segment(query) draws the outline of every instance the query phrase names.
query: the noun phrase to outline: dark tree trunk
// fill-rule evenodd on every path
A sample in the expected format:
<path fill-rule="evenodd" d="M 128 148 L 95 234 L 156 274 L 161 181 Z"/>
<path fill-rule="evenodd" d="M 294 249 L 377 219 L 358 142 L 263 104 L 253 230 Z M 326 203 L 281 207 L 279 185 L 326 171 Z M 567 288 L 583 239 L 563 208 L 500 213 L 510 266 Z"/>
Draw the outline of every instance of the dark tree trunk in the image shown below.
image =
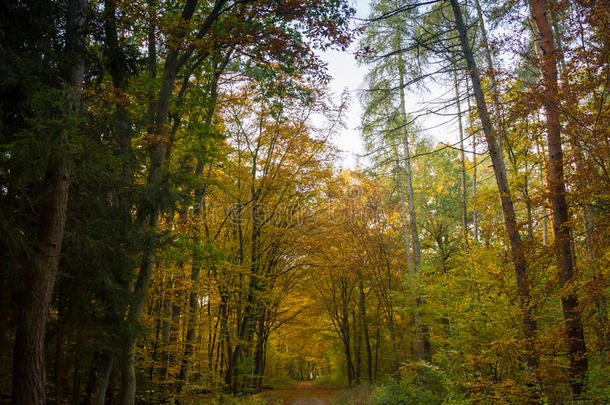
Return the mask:
<path fill-rule="evenodd" d="M 561 304 L 564 317 L 569 354 L 570 365 L 569 369 L 571 381 L 573 397 L 577 399 L 581 396 L 587 369 L 587 355 L 582 322 L 575 286 L 574 265 L 571 247 L 571 234 L 564 176 L 564 170 L 559 103 L 557 61 L 557 52 L 555 48 L 552 30 L 546 15 L 547 11 L 543 0 L 530 0 L 531 10 L 541 38 L 542 56 L 540 62 L 544 86 L 543 101 L 546 114 L 549 154 L 548 158 L 550 199 L 553 217 L 554 239 L 554 248 L 559 274 L 560 287 L 564 292 L 561 297 Z"/>
<path fill-rule="evenodd" d="M 150 156 L 150 166 L 147 181 L 147 186 L 156 197 L 155 201 L 150 202 L 145 200 L 141 202 L 138 208 L 139 221 L 148 233 L 142 249 L 142 261 L 131 300 L 127 316 L 127 321 L 134 325 L 140 322 L 154 266 L 156 247 L 156 235 L 161 203 L 158 199 L 163 195 L 163 173 L 170 140 L 167 125 L 170 100 L 174 89 L 175 79 L 180 68 L 178 60 L 179 50 L 174 47 L 170 47 L 165 63 L 162 80 L 153 120 L 150 124 L 149 134 L 159 137 L 160 141 L 152 148 Z M 135 401 L 136 384 L 135 377 L 135 351 L 137 334 L 131 333 L 127 338 L 122 361 L 122 384 L 121 405 L 133 405 Z M 189 21 L 195 10 L 197 0 L 188 0 L 182 11 L 182 19 Z M 185 33 L 179 33 L 175 39 L 180 40 Z"/>
<path fill-rule="evenodd" d="M 349 327 L 348 325 L 344 331 L 344 334 L 346 334 L 344 341 L 344 351 L 346 362 L 346 371 L 348 379 L 348 386 L 351 387 L 353 383 L 354 373 L 353 369 L 353 365 L 351 355 L 350 342 Z"/>
<path fill-rule="evenodd" d="M 201 239 L 199 231 L 195 230 L 192 239 L 193 246 L 192 251 L 191 281 L 192 285 L 189 297 L 188 318 L 188 323 L 185 344 L 184 356 L 181 366 L 176 395 L 179 395 L 184 385 L 187 384 L 190 376 L 193 351 L 193 346 L 196 336 L 197 315 L 199 311 L 199 295 L 197 291 L 203 258 L 201 254 Z M 218 81 L 229 60 L 228 58 L 229 54 L 219 69 L 216 69 L 210 87 L 210 97 L 207 112 L 205 119 L 205 127 L 210 131 L 217 100 Z M 201 183 L 199 187 L 195 190 L 195 201 L 193 214 L 195 222 L 199 221 L 202 210 L 203 200 L 205 192 L 205 186 L 201 177 L 203 176 L 204 164 L 202 161 L 198 161 L 195 171 L 195 176 Z"/>
<path fill-rule="evenodd" d="M 259 321 L 257 327 L 256 339 L 256 343 L 254 353 L 254 374 L 253 389 L 261 389 L 264 374 L 265 364 L 265 351 L 267 332 L 265 328 L 265 316 L 263 315 Z"/>
<path fill-rule="evenodd" d="M 362 337 L 358 325 L 359 323 L 356 316 L 356 312 L 352 310 L 352 318 L 354 327 L 353 329 L 354 333 L 353 346 L 355 367 L 354 368 L 354 381 L 356 385 L 360 385 L 361 381 L 361 367 L 362 363 L 361 359 L 362 345 Z"/>
<path fill-rule="evenodd" d="M 87 389 L 87 394 L 84 403 L 86 405 L 104 405 L 106 396 L 107 389 L 114 362 L 113 356 L 109 353 L 97 353 L 96 351 L 93 361 L 94 364 L 90 371 L 89 379 Z"/>
<path fill-rule="evenodd" d="M 45 176 L 46 192 L 41 205 L 35 255 L 24 273 L 21 308 L 18 316 L 13 359 L 13 403 L 17 405 L 46 404 L 44 359 L 45 337 L 48 314 L 60 259 L 67 210 L 70 175 L 68 160 L 68 149 L 63 140 L 64 135 L 60 134 L 57 140 L 52 163 L 48 168 Z M 69 0 L 67 12 L 65 77 L 69 85 L 68 96 L 75 99 L 75 110 L 66 114 L 79 114 L 80 106 L 80 98 L 84 77 L 84 59 L 86 36 L 85 28 L 88 0 Z"/>
<path fill-rule="evenodd" d="M 364 338 L 365 345 L 367 356 L 367 379 L 370 384 L 372 381 L 372 356 L 370 340 L 369 333 L 369 329 L 366 311 L 366 298 L 363 283 L 361 278 L 359 284 L 359 290 L 360 294 L 359 299 L 359 309 L 361 321 L 362 329 L 362 334 Z"/>
<path fill-rule="evenodd" d="M 148 132 L 160 141 L 151 149 L 150 165 L 147 180 L 147 186 L 156 198 L 151 202 L 143 199 L 138 208 L 138 216 L 143 227 L 147 229 L 149 236 L 143 245 L 142 254 L 142 261 L 127 316 L 127 321 L 132 324 L 136 324 L 140 321 L 154 265 L 156 249 L 156 235 L 162 202 L 158 200 L 165 195 L 164 173 L 166 160 L 171 142 L 168 126 L 170 100 L 175 88 L 175 80 L 180 69 L 191 57 L 194 51 L 194 47 L 189 47 L 181 54 L 181 47 L 170 46 L 165 62 L 161 85 Z M 121 401 L 121 405 L 133 405 L 135 400 L 135 355 L 136 335 L 132 334 L 127 340 L 123 364 L 123 383 Z M 227 0 L 216 0 L 212 8 L 198 29 L 198 36 L 203 37 L 222 13 Z M 187 0 L 181 14 L 181 20 L 190 21 L 195 11 L 198 0 Z M 180 42 L 187 33 L 184 29 L 178 31 L 171 40 Z"/>

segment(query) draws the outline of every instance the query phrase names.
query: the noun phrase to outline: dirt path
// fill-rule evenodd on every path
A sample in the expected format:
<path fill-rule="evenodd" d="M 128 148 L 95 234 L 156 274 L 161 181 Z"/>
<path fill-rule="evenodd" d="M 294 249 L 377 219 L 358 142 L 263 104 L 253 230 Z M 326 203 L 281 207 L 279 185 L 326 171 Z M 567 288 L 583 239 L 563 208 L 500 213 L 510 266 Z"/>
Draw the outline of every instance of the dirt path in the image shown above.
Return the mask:
<path fill-rule="evenodd" d="M 280 401 L 281 405 L 330 405 L 330 400 L 338 390 L 330 388 L 319 387 L 309 382 L 300 382 L 287 389 L 277 389 L 268 391 L 262 394 L 263 397 L 271 400 Z"/>

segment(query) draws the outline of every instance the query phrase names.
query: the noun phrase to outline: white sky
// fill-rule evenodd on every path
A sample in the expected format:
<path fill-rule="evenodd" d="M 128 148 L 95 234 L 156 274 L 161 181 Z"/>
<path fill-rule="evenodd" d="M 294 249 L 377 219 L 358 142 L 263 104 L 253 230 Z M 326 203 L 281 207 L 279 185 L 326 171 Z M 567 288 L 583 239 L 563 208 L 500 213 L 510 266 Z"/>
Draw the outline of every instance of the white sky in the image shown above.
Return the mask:
<path fill-rule="evenodd" d="M 331 91 L 338 98 L 345 89 L 349 92 L 351 100 L 346 116 L 346 128 L 342 128 L 334 138 L 334 142 L 342 150 L 342 165 L 347 168 L 353 168 L 358 166 L 358 155 L 364 152 L 359 130 L 362 111 L 359 100 L 359 92 L 366 88 L 365 77 L 367 70 L 367 66 L 359 66 L 353 54 L 357 47 L 357 39 L 348 52 L 343 52 L 331 50 L 321 53 L 321 59 L 327 63 L 329 73 L 333 79 L 329 85 Z M 422 128 L 428 129 L 423 133 L 439 142 L 455 142 L 457 138 L 457 125 L 455 121 L 442 125 L 451 117 L 434 115 L 429 115 L 417 120 L 417 124 Z M 424 94 L 408 94 L 407 110 L 414 111 L 422 109 L 422 102 L 440 96 L 450 89 L 436 85 Z M 356 18 L 367 18 L 369 14 L 369 0 L 355 0 L 356 11 Z M 461 107 L 465 110 L 466 106 Z"/>

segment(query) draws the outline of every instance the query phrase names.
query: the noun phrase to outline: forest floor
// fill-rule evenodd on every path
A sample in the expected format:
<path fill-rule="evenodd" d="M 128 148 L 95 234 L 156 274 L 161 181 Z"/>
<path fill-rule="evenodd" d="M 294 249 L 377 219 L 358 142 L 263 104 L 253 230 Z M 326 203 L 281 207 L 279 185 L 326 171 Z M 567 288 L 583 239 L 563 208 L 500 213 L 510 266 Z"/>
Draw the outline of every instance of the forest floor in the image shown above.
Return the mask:
<path fill-rule="evenodd" d="M 275 389 L 267 391 L 262 394 L 263 397 L 272 401 L 282 401 L 278 404 L 285 405 L 330 405 L 330 399 L 340 390 L 335 388 L 320 387 L 315 385 L 311 382 L 298 382 L 291 387 L 286 389 Z"/>

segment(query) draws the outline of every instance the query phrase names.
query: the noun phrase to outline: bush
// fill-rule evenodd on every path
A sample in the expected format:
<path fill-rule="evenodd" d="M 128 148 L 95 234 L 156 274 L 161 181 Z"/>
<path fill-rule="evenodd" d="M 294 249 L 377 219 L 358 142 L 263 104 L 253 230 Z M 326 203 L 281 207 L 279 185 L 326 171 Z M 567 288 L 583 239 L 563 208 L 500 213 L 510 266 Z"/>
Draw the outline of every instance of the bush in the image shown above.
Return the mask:
<path fill-rule="evenodd" d="M 273 376 L 271 377 L 266 377 L 263 381 L 263 389 L 270 387 L 277 389 L 283 389 L 288 388 L 295 384 L 295 381 L 286 376 Z"/>
<path fill-rule="evenodd" d="M 447 392 L 443 375 L 436 367 L 425 364 L 421 364 L 417 367 L 405 368 L 401 370 L 401 378 L 400 382 L 393 379 L 389 380 L 385 385 L 376 389 L 372 397 L 372 404 L 377 405 L 438 405 L 444 403 L 447 396 Z"/>
<path fill-rule="evenodd" d="M 343 388 L 347 385 L 342 381 L 342 378 L 336 376 L 328 375 L 320 376 L 316 377 L 313 383 L 318 386 L 332 388 Z"/>

